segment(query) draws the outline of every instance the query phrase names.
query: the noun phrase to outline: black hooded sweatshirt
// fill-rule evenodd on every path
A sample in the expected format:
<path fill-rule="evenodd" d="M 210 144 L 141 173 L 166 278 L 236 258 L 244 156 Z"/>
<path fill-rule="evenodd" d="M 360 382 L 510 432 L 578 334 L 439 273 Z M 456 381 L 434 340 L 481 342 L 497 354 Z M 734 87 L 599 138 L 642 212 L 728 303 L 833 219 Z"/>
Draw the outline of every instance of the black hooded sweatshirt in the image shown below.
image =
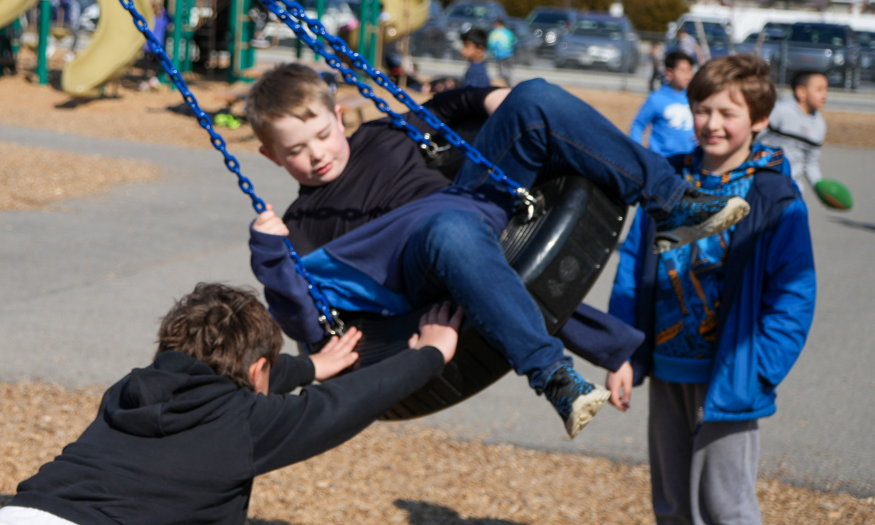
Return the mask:
<path fill-rule="evenodd" d="M 208 365 L 184 353 L 161 352 L 150 367 L 134 370 L 104 394 L 97 417 L 79 438 L 31 478 L 21 483 L 10 505 L 39 509 L 81 525 L 245 524 L 253 477 L 320 454 L 352 437 L 402 399 L 416 391 L 443 370 L 443 355 L 433 347 L 409 350 L 367 368 L 318 385 L 304 387 L 298 395 L 284 394 L 314 380 L 314 367 L 309 358 L 281 355 L 270 375 L 270 394 L 266 396 L 240 387 L 227 378 L 216 374 Z"/>

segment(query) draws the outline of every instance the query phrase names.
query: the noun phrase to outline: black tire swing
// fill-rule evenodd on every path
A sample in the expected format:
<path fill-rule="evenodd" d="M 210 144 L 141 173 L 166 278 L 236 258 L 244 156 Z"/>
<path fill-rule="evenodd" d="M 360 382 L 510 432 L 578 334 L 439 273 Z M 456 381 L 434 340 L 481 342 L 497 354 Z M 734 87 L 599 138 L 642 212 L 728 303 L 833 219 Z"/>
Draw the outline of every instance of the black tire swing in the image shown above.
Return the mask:
<path fill-rule="evenodd" d="M 556 173 L 532 189 L 541 204 L 541 212 L 530 221 L 523 213 L 517 213 L 499 237 L 504 256 L 518 274 L 542 312 L 548 333 L 555 334 L 580 304 L 604 268 L 617 242 L 629 207 L 625 203 L 579 175 Z M 428 415 L 458 403 L 478 393 L 505 375 L 511 368 L 505 356 L 487 343 L 471 323 L 466 321 L 462 326 L 455 358 L 445 366 L 442 375 L 399 403 L 383 416 L 383 420 L 407 420 Z M 350 370 L 363 368 L 408 349 L 408 338 L 417 331 L 420 318 L 431 306 L 393 317 L 361 312 L 339 312 L 346 326 L 354 326 L 363 333 L 355 349 L 360 357 Z M 464 160 L 464 155 L 454 149 L 432 163 L 452 179 Z M 480 125 L 470 124 L 457 131 L 469 142 Z M 324 343 L 309 346 L 314 350 Z"/>

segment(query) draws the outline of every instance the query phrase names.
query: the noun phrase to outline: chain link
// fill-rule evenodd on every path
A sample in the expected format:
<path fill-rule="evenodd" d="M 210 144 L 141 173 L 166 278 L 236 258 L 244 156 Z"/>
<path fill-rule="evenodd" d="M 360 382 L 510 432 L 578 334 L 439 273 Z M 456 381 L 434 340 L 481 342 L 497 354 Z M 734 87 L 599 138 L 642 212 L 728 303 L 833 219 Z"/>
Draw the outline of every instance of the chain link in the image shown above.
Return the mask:
<path fill-rule="evenodd" d="M 378 109 L 388 115 L 395 126 L 402 129 L 428 153 L 433 156 L 437 150 L 436 145 L 403 118 L 403 116 L 391 109 L 386 101 L 376 95 L 371 87 L 359 80 L 353 70 L 344 66 L 338 55 L 348 58 L 355 67 L 365 72 L 378 85 L 384 88 L 397 100 L 403 103 L 418 117 L 444 137 L 451 145 L 461 149 L 473 163 L 486 169 L 489 176 L 504 186 L 509 193 L 525 207 L 530 218 L 534 215 L 536 199 L 525 188 L 505 175 L 502 170 L 486 158 L 428 110 L 414 100 L 382 72 L 372 67 L 361 55 L 349 48 L 344 40 L 329 33 L 319 21 L 306 16 L 304 7 L 292 0 L 259 0 L 263 5 L 282 21 L 305 43 L 326 60 L 330 66 L 340 71 L 346 82 L 357 87 L 362 95 L 374 102 Z M 322 43 L 310 36 L 298 20 L 305 22 L 314 35 L 323 37 L 337 54 L 329 54 Z"/>
<path fill-rule="evenodd" d="M 146 21 L 136 9 L 132 0 L 120 0 L 121 4 L 132 16 L 137 29 L 144 35 L 151 50 L 159 59 L 163 67 L 196 117 L 198 122 L 210 135 L 212 145 L 223 155 L 225 165 L 237 178 L 240 189 L 251 198 L 253 208 L 258 213 L 265 211 L 266 206 L 263 200 L 257 196 L 250 180 L 241 173 L 238 160 L 227 151 L 225 139 L 213 129 L 212 120 L 200 107 L 197 101 L 164 49 L 162 45 L 150 30 Z M 343 335 L 343 324 L 338 317 L 336 311 L 330 308 L 328 301 L 319 289 L 315 281 L 305 268 L 301 258 L 288 239 L 284 239 L 286 246 L 299 274 L 305 278 L 308 284 L 308 291 L 320 315 L 319 320 L 326 332 L 332 335 Z"/>

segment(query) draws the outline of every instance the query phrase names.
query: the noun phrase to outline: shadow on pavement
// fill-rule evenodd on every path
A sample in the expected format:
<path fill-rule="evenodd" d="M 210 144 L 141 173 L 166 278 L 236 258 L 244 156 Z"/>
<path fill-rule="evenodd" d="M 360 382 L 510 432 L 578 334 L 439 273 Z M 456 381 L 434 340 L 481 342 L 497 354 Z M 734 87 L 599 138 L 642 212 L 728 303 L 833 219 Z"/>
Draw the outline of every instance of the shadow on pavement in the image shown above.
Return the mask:
<path fill-rule="evenodd" d="M 829 217 L 828 221 L 835 223 L 840 224 L 847 227 L 858 229 L 867 230 L 871 232 L 875 233 L 875 224 L 866 222 L 856 221 L 844 218 L 834 217 Z"/>
<path fill-rule="evenodd" d="M 500 519 L 486 518 L 461 518 L 457 512 L 449 508 L 424 502 L 401 500 L 396 500 L 393 504 L 397 507 L 408 512 L 410 525 L 524 525 L 524 524 Z"/>

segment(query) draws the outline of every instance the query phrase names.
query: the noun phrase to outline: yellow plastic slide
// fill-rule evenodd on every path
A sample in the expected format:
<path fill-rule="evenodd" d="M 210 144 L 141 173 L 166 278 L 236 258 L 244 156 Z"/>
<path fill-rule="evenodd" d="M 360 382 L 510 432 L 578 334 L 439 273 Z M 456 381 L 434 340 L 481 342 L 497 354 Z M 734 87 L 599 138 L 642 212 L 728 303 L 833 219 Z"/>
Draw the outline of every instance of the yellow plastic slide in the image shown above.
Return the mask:
<path fill-rule="evenodd" d="M 145 39 L 136 27 L 130 13 L 123 8 L 119 0 L 98 0 L 100 8 L 100 16 L 98 25 L 87 48 L 78 54 L 63 70 L 61 85 L 65 92 L 76 97 L 96 97 L 100 95 L 99 87 L 108 82 L 123 75 L 139 54 L 145 43 Z M 151 26 L 154 19 L 154 13 L 148 0 L 134 0 L 135 7 Z"/>
<path fill-rule="evenodd" d="M 405 34 L 414 32 L 424 25 L 428 21 L 430 0 L 382 0 L 383 10 L 387 29 L 384 42 L 388 43 L 400 38 Z"/>
<path fill-rule="evenodd" d="M 4 28 L 27 11 L 35 2 L 37 0 L 2 0 L 0 3 L 0 28 Z"/>

